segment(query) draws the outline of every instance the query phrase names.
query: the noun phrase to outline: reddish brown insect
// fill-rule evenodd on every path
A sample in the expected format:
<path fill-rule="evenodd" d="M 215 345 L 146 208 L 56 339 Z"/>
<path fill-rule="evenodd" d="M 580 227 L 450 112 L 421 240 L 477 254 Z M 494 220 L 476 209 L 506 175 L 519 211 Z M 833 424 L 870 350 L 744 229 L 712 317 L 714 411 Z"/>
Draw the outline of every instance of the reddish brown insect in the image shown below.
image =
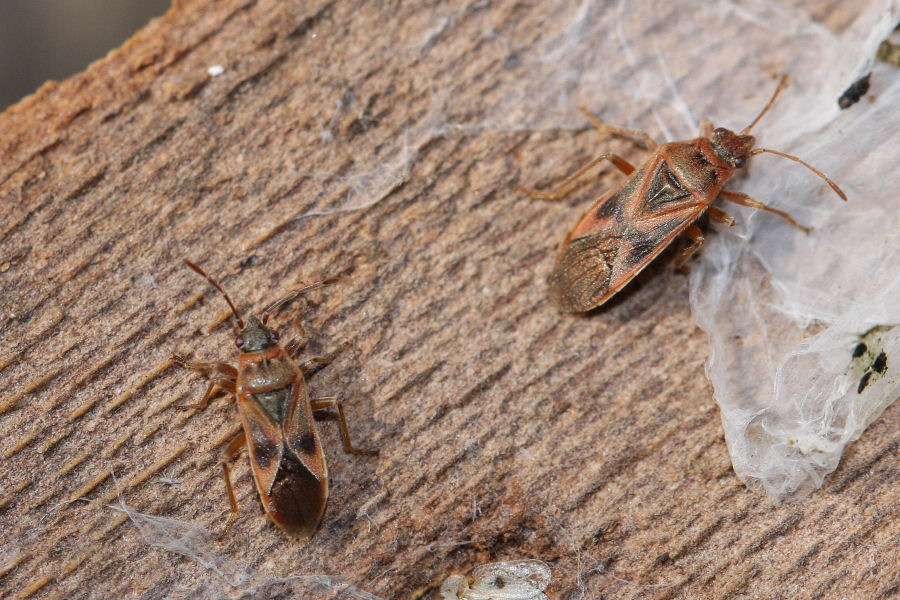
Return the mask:
<path fill-rule="evenodd" d="M 745 194 L 722 189 L 735 170 L 744 167 L 751 156 L 766 152 L 776 154 L 804 165 L 826 181 L 843 200 L 847 199 L 842 190 L 823 173 L 797 157 L 766 148 L 753 148 L 756 139 L 748 133 L 773 104 L 787 80 L 783 77 L 771 99 L 754 121 L 738 134 L 724 128 L 714 128 L 708 120 L 701 123 L 701 137 L 688 141 L 667 143 L 660 146 L 646 133 L 607 126 L 591 115 L 587 115 L 601 133 L 643 138 L 655 153 L 639 170 L 612 152 L 601 154 L 562 183 L 556 191 L 548 193 L 519 188 L 533 197 L 554 200 L 563 197 L 580 177 L 602 160 L 608 160 L 629 177 L 616 189 L 603 196 L 584 214 L 562 243 L 549 282 L 551 298 L 563 310 L 573 312 L 586 311 L 601 305 L 621 289 L 657 256 L 680 232 L 686 232 L 694 242 L 680 255 L 680 265 L 703 243 L 703 235 L 694 222 L 706 212 L 713 221 L 734 225 L 733 217 L 710 204 L 717 196 L 742 205 L 773 212 L 807 233 L 810 229 L 800 225 L 787 213 L 767 206 Z"/>
<path fill-rule="evenodd" d="M 298 365 L 291 357 L 304 346 L 305 338 L 295 339 L 284 348 L 280 345 L 278 332 L 265 325 L 270 314 L 303 293 L 336 282 L 336 279 L 326 279 L 290 292 L 264 310 L 261 319 L 250 316 L 245 324 L 222 287 L 195 264 L 185 261 L 188 266 L 206 279 L 226 298 L 239 330 L 234 342 L 240 350 L 237 367 L 222 362 L 202 363 L 189 362 L 178 355 L 174 358 L 182 365 L 199 371 L 212 380 L 200 403 L 187 407 L 203 409 L 218 391 L 224 390 L 237 400 L 242 426 L 223 452 L 223 474 L 233 514 L 237 512 L 237 503 L 231 483 L 228 462 L 238 454 L 244 445 L 248 445 L 253 476 L 264 510 L 273 521 L 292 536 L 309 537 L 314 534 L 322 518 L 328 497 L 328 475 L 324 455 L 314 423 L 313 412 L 333 406 L 337 407 L 344 451 L 351 454 L 374 455 L 378 452 L 359 450 L 352 446 L 341 401 L 333 397 L 310 400 L 303 375 L 312 365 L 329 363 L 333 357 L 313 357 Z"/>

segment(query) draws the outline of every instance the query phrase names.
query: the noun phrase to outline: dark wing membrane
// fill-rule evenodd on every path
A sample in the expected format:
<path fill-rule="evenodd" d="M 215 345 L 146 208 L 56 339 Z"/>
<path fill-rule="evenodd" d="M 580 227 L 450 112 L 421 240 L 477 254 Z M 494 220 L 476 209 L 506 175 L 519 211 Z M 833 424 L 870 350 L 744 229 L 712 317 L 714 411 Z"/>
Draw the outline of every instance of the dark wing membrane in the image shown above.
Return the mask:
<path fill-rule="evenodd" d="M 619 235 L 609 231 L 599 231 L 572 240 L 561 251 L 548 281 L 552 301 L 562 310 L 572 312 L 586 311 L 596 306 L 604 300 L 608 292 L 614 264 L 621 244 Z"/>
<path fill-rule="evenodd" d="M 327 480 L 318 478 L 303 464 L 290 455 L 285 455 L 269 494 L 268 502 L 263 502 L 266 510 L 272 520 L 286 531 L 289 535 L 301 537 L 311 537 L 318 527 L 326 507 L 328 493 Z"/>

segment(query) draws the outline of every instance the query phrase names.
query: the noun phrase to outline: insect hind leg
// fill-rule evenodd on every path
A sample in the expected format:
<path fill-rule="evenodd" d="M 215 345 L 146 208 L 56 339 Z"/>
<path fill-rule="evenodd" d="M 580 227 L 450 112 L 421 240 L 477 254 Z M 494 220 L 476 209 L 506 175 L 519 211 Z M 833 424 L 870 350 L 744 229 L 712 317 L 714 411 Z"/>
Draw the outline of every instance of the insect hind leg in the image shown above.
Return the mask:
<path fill-rule="evenodd" d="M 322 398 L 314 399 L 310 401 L 310 406 L 313 411 L 321 410 L 332 406 L 336 406 L 338 411 L 340 430 L 344 451 L 349 454 L 374 456 L 379 454 L 378 450 L 365 450 L 354 447 L 351 442 L 342 403 L 337 397 L 324 397 Z"/>
<path fill-rule="evenodd" d="M 231 440 L 223 451 L 222 456 L 223 477 L 229 499 L 232 514 L 237 514 L 238 507 L 236 498 L 231 481 L 230 470 L 228 463 L 239 454 L 246 444 L 246 436 L 242 428 L 240 429 L 232 440 Z"/>

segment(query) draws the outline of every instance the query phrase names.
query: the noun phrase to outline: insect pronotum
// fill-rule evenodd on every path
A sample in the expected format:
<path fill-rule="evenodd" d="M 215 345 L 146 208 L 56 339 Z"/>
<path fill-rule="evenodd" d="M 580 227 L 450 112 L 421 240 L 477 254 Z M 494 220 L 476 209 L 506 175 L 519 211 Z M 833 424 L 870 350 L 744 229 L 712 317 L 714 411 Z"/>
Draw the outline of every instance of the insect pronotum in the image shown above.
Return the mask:
<path fill-rule="evenodd" d="M 351 454 L 376 455 L 377 451 L 359 450 L 351 444 L 342 404 L 335 396 L 310 400 L 303 375 L 311 366 L 329 363 L 334 356 L 313 357 L 297 365 L 292 357 L 305 345 L 306 337 L 299 337 L 282 348 L 277 331 L 266 325 L 269 315 L 303 293 L 334 283 L 338 279 L 325 279 L 290 292 L 267 307 L 260 318 L 251 315 L 245 324 L 225 290 L 194 263 L 184 261 L 188 266 L 202 276 L 223 295 L 231 310 L 238 329 L 235 342 L 240 351 L 237 367 L 221 362 L 190 362 L 180 356 L 175 356 L 177 363 L 202 373 L 210 379 L 209 387 L 200 402 L 186 407 L 203 409 L 220 390 L 228 392 L 237 403 L 242 424 L 223 452 L 223 475 L 232 511 L 237 514 L 237 503 L 232 486 L 228 464 L 246 444 L 249 450 L 253 477 L 264 509 L 270 519 L 291 536 L 309 537 L 314 534 L 322 518 L 328 498 L 328 474 L 324 455 L 314 422 L 313 412 L 333 406 L 337 408 L 344 451 Z"/>
<path fill-rule="evenodd" d="M 755 119 L 739 133 L 723 128 L 714 128 L 706 119 L 701 125 L 700 137 L 687 141 L 665 143 L 662 147 L 646 133 L 609 126 L 584 111 L 601 134 L 642 138 L 655 153 L 639 170 L 616 154 L 602 153 L 564 181 L 554 192 L 544 192 L 518 187 L 522 191 L 535 198 L 555 200 L 566 196 L 578 179 L 602 160 L 608 160 L 629 178 L 594 203 L 581 218 L 562 243 L 548 282 L 552 300 L 562 310 L 572 312 L 586 311 L 601 305 L 621 289 L 655 258 L 681 232 L 686 232 L 693 242 L 681 255 L 678 264 L 682 264 L 702 244 L 704 237 L 694 222 L 706 212 L 713 221 L 733 225 L 735 219 L 710 203 L 719 196 L 734 203 L 774 213 L 807 233 L 811 230 L 799 224 L 788 213 L 770 207 L 746 194 L 723 189 L 736 170 L 745 166 L 750 157 L 763 153 L 772 153 L 802 164 L 824 180 L 844 200 L 848 200 L 843 191 L 822 172 L 795 156 L 767 148 L 754 148 L 756 139 L 748 133 L 773 104 L 786 83 L 786 75 L 781 80 L 771 99 Z"/>

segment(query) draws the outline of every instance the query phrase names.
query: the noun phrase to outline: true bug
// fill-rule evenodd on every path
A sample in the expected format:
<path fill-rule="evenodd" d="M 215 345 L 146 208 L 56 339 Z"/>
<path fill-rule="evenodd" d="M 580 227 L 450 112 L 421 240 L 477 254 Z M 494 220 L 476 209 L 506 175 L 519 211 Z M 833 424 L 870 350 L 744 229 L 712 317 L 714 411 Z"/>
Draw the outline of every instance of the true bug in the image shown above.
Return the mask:
<path fill-rule="evenodd" d="M 201 372 L 210 379 L 210 385 L 199 403 L 185 407 L 203 409 L 219 389 L 228 392 L 237 402 L 242 425 L 223 452 L 223 474 L 232 512 L 237 513 L 237 503 L 232 486 L 228 464 L 247 444 L 254 479 L 264 510 L 271 519 L 291 536 L 310 537 L 315 533 L 325 509 L 328 495 L 328 474 L 324 456 L 313 419 L 313 412 L 332 406 L 337 407 L 344 451 L 351 454 L 376 455 L 377 451 L 359 450 L 351 445 L 342 403 L 335 397 L 309 399 L 303 375 L 312 365 L 329 363 L 333 357 L 315 357 L 298 364 L 291 358 L 305 343 L 305 338 L 296 339 L 283 348 L 279 343 L 279 333 L 266 325 L 269 315 L 302 293 L 334 283 L 338 279 L 326 279 L 292 291 L 267 307 L 260 318 L 251 315 L 245 324 L 228 295 L 220 285 L 195 264 L 185 260 L 186 265 L 202 276 L 224 296 L 238 327 L 235 343 L 240 351 L 237 367 L 222 362 L 194 363 L 176 355 L 175 360 L 182 365 Z"/>
<path fill-rule="evenodd" d="M 788 158 L 805 166 L 827 182 L 843 200 L 848 200 L 842 190 L 822 172 L 795 156 L 765 148 L 753 148 L 756 139 L 748 133 L 773 104 L 786 83 L 783 76 L 771 99 L 755 119 L 739 133 L 723 128 L 714 128 L 706 119 L 701 125 L 700 137 L 688 141 L 667 143 L 661 146 L 645 133 L 608 126 L 584 111 L 597 129 L 603 134 L 642 138 L 655 153 L 639 170 L 619 156 L 611 153 L 601 154 L 564 181 L 557 190 L 549 193 L 518 187 L 532 197 L 554 200 L 563 197 L 577 180 L 602 160 L 608 160 L 629 177 L 619 187 L 600 198 L 583 216 L 561 244 L 549 282 L 551 299 L 564 311 L 577 312 L 590 310 L 604 303 L 631 280 L 684 230 L 694 242 L 680 255 L 680 265 L 702 244 L 704 237 L 694 222 L 706 212 L 713 221 L 733 225 L 734 219 L 722 210 L 709 204 L 718 196 L 735 203 L 772 212 L 808 233 L 810 229 L 799 224 L 787 213 L 770 207 L 743 193 L 722 189 L 735 170 L 744 167 L 751 156 L 767 152 Z"/>

